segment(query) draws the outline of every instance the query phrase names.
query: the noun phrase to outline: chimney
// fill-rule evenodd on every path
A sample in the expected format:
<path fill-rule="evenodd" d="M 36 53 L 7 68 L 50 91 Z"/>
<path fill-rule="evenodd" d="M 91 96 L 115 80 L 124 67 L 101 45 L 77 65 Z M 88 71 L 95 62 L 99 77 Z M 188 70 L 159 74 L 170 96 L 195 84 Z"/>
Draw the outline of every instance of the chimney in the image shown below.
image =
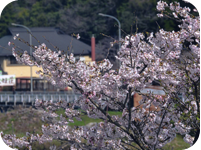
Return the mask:
<path fill-rule="evenodd" d="M 95 39 L 94 34 L 92 34 L 91 41 L 91 53 L 92 61 L 95 61 Z"/>

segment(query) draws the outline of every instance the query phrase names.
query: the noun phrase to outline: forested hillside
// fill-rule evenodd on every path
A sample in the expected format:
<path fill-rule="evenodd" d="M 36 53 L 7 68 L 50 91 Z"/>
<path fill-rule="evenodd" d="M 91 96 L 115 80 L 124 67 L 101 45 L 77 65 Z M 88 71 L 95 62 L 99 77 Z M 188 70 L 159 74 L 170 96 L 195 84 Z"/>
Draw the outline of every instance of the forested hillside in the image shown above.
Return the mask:
<path fill-rule="evenodd" d="M 101 33 L 112 37 L 118 40 L 118 26 L 117 22 L 113 19 L 107 17 L 99 16 L 98 13 L 102 13 L 110 15 L 116 17 L 120 21 L 122 30 L 121 32 L 123 37 L 127 34 L 133 33 L 138 32 L 148 32 L 157 31 L 161 27 L 167 30 L 171 30 L 177 28 L 177 22 L 169 19 L 159 18 L 157 17 L 156 4 L 158 0 L 91 0 L 20 0 L 13 2 L 6 6 L 2 13 L 0 21 L 0 38 L 8 34 L 8 27 L 11 26 L 11 22 L 22 24 L 29 27 L 58 27 L 63 30 L 67 34 L 78 33 L 82 36 L 80 40 L 90 45 L 90 38 L 92 34 L 95 34 L 96 40 L 96 46 L 97 52 L 102 51 L 98 57 L 95 58 L 102 59 L 110 45 L 109 43 L 112 39 L 105 37 Z M 117 45 L 110 50 L 109 58 L 114 59 L 114 52 L 115 54 L 118 47 Z M 171 0 L 166 0 L 167 3 L 171 2 Z M 180 0 L 181 5 L 185 3 Z M 188 7 L 192 8 L 189 3 Z"/>
<path fill-rule="evenodd" d="M 130 33 L 131 29 L 131 25 L 133 25 L 133 32 L 135 32 L 136 26 L 136 21 L 137 23 L 139 32 L 146 31 L 153 31 L 157 30 L 157 26 L 156 21 L 157 21 L 159 25 L 164 27 L 168 30 L 172 30 L 175 26 L 175 22 L 169 20 L 159 19 L 156 15 L 156 11 L 155 7 L 158 0 L 101 0 L 103 1 L 95 0 L 18 0 L 7 5 L 3 11 L 1 17 L 0 26 L 1 30 L 0 33 L 0 37 L 6 34 L 5 30 L 10 24 L 8 23 L 14 22 L 25 25 L 31 27 L 44 27 L 49 26 L 56 27 L 60 27 L 65 33 L 70 34 L 74 32 L 78 32 L 87 38 L 93 33 L 97 36 L 98 40 L 104 38 L 99 35 L 99 33 L 103 33 L 112 36 L 117 34 L 117 29 L 118 29 L 116 21 L 112 19 L 104 17 L 98 15 L 98 13 L 102 13 L 114 16 L 120 20 L 122 28 L 125 32 Z M 170 2 L 172 0 L 165 0 Z"/>

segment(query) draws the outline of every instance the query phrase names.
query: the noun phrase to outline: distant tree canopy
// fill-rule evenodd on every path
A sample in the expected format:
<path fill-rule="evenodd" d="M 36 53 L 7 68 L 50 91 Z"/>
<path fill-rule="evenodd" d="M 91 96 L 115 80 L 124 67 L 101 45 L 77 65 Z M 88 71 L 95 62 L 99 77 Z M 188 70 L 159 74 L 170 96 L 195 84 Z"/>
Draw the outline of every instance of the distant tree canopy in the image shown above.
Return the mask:
<path fill-rule="evenodd" d="M 112 36 L 117 34 L 118 27 L 116 21 L 113 19 L 106 17 L 99 16 L 98 13 L 102 13 L 107 14 L 114 16 L 120 20 L 122 28 L 126 33 L 130 33 L 132 25 L 134 33 L 136 29 L 136 22 L 138 27 L 138 32 L 149 31 L 153 31 L 157 30 L 156 20 L 158 24 L 167 30 L 170 30 L 176 26 L 176 23 L 168 20 L 160 19 L 156 16 L 156 11 L 155 7 L 158 0 L 151 0 L 147 1 L 137 0 L 100 0 L 51 0 L 20 0 L 13 2 L 6 6 L 2 13 L 0 21 L 0 37 L 6 34 L 5 26 L 9 27 L 11 22 L 22 24 L 31 27 L 44 27 L 48 26 L 55 27 L 60 27 L 65 33 L 70 34 L 74 32 L 78 32 L 86 38 L 89 39 L 92 33 L 95 34 L 98 39 L 102 39 L 99 33 L 103 33 Z M 169 3 L 172 0 L 165 0 Z"/>
<path fill-rule="evenodd" d="M 0 0 L 0 17 L 1 15 L 0 20 L 0 38 L 8 33 L 8 27 L 10 24 L 14 19 L 14 15 L 12 2 L 8 1 L 6 2 L 2 0 Z"/>
<path fill-rule="evenodd" d="M 90 44 L 90 38 L 92 34 L 95 34 L 96 39 L 96 43 L 100 45 L 101 48 L 100 41 L 102 44 L 102 48 L 108 48 L 108 44 L 103 44 L 107 41 L 101 33 L 114 37 L 118 40 L 118 24 L 114 19 L 106 17 L 100 16 L 99 17 L 98 13 L 102 13 L 110 15 L 116 17 L 120 21 L 121 25 L 122 33 L 123 38 L 127 34 L 138 32 L 154 32 L 158 30 L 159 26 L 167 30 L 171 30 L 177 28 L 177 22 L 167 19 L 162 19 L 157 17 L 156 4 L 158 0 L 100 0 L 34 0 L 19 0 L 14 2 L 13 2 L 6 6 L 1 15 L 0 24 L 0 38 L 8 34 L 8 27 L 11 26 L 11 22 L 22 24 L 29 27 L 58 27 L 63 30 L 65 34 L 79 33 L 83 42 Z M 176 0 L 182 4 L 184 2 L 180 0 Z M 173 2 L 170 0 L 166 0 L 167 3 Z M 190 8 L 194 8 L 192 5 L 188 4 Z"/>

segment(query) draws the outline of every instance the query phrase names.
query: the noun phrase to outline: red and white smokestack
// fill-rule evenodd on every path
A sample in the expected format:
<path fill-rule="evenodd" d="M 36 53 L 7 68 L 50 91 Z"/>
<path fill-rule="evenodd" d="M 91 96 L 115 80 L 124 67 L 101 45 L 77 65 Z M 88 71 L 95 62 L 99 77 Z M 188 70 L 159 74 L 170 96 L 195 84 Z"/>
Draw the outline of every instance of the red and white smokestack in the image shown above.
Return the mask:
<path fill-rule="evenodd" d="M 92 61 L 95 61 L 95 39 L 94 34 L 92 34 L 91 41 L 91 53 Z"/>

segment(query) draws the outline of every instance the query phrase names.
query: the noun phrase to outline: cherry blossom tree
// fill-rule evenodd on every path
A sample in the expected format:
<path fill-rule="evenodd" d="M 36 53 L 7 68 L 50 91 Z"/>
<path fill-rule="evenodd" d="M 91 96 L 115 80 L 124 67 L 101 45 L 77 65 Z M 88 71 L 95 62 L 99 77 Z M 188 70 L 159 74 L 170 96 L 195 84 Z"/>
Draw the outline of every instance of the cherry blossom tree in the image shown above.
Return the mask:
<path fill-rule="evenodd" d="M 13 46 L 13 54 L 19 62 L 23 63 L 30 66 L 41 66 L 44 70 L 37 72 L 41 77 L 49 81 L 54 85 L 60 87 L 65 87 L 69 86 L 81 94 L 78 100 L 74 102 L 72 107 L 67 106 L 67 101 L 59 101 L 54 104 L 52 100 L 48 101 L 37 99 L 35 105 L 39 109 L 44 109 L 43 121 L 48 121 L 48 124 L 42 126 L 42 135 L 27 133 L 26 137 L 18 138 L 14 135 L 5 135 L 2 133 L 3 139 L 7 145 L 12 146 L 14 141 L 15 147 L 21 147 L 25 146 L 30 150 L 32 144 L 36 141 L 43 143 L 54 139 L 68 143 L 71 143 L 71 149 L 101 149 L 105 150 L 110 149 L 138 149 L 149 150 L 162 148 L 166 144 L 170 142 L 175 138 L 177 133 L 184 136 L 184 141 L 192 145 L 196 142 L 199 136 L 200 128 L 200 104 L 199 100 L 200 76 L 200 20 L 198 16 L 192 15 L 192 11 L 186 7 L 182 8 L 178 2 L 169 3 L 169 6 L 166 2 L 160 1 L 157 3 L 158 17 L 167 16 L 180 22 L 179 31 L 165 31 L 161 29 L 156 33 L 138 33 L 127 36 L 120 41 L 122 46 L 116 57 L 121 63 L 119 70 L 112 70 L 112 65 L 108 59 L 88 64 L 80 60 L 76 61 L 73 54 L 63 54 L 60 50 L 54 51 L 48 48 L 44 43 L 37 46 L 29 45 L 34 48 L 33 56 L 31 56 L 25 51 L 21 53 L 17 50 L 18 47 L 12 42 L 8 43 Z M 68 123 L 73 122 L 73 118 L 81 120 L 81 111 L 73 109 L 75 105 L 80 107 L 90 118 L 100 118 L 103 122 L 97 123 L 91 127 L 81 126 L 70 129 Z M 144 94 L 140 92 L 154 80 L 158 80 L 165 93 L 165 98 L 151 93 Z M 133 96 L 135 93 L 142 94 L 142 99 L 139 106 L 132 106 Z M 106 110 L 107 107 L 114 110 L 122 112 L 122 116 L 108 114 Z M 61 107 L 65 110 L 65 116 L 59 116 L 54 112 Z M 183 101 L 178 97 L 178 93 L 183 95 Z M 17 34 L 14 38 L 23 41 Z M 49 149 L 57 149 L 54 145 Z M 154 109 L 150 108 L 154 105 Z"/>

